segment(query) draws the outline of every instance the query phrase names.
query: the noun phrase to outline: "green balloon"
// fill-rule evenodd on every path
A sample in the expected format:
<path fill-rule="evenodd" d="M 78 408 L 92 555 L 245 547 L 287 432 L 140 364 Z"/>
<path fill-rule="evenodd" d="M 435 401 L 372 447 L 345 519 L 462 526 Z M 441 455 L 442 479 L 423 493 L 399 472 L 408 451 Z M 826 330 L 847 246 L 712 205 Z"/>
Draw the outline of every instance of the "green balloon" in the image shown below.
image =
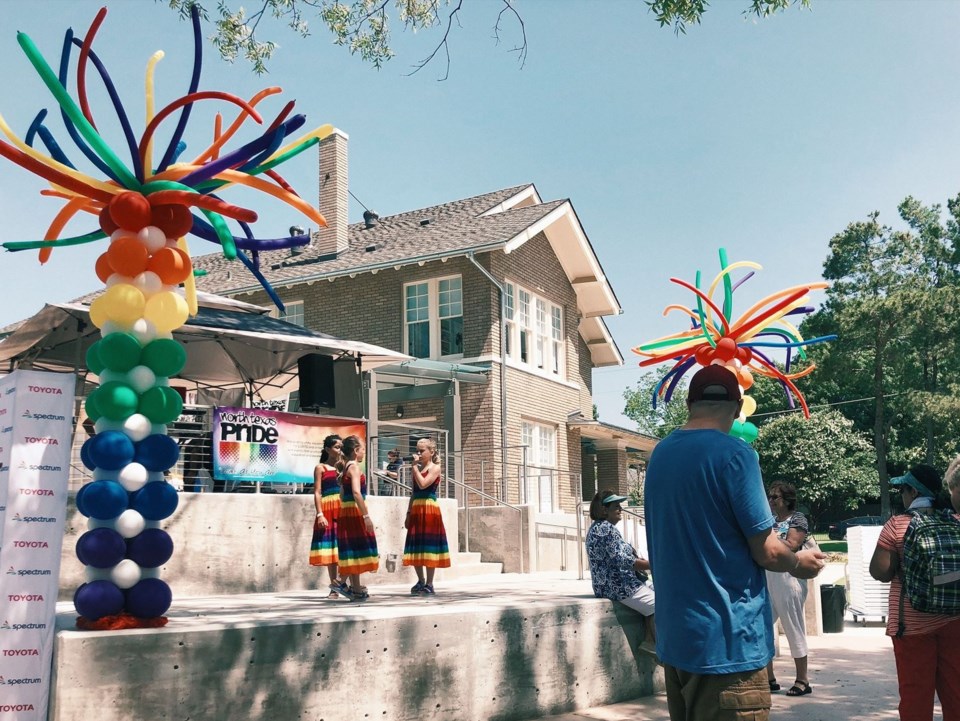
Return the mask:
<path fill-rule="evenodd" d="M 741 438 L 750 445 L 758 438 L 758 429 L 756 425 L 749 421 L 742 423 Z"/>
<path fill-rule="evenodd" d="M 115 332 L 104 336 L 98 343 L 98 354 L 105 367 L 113 371 L 126 372 L 140 364 L 141 348 L 140 342 L 131 334 L 123 332 Z"/>
<path fill-rule="evenodd" d="M 84 403 L 86 413 L 89 418 L 95 423 L 102 415 L 96 403 L 96 396 L 98 389 L 95 389 L 86 399 Z"/>
<path fill-rule="evenodd" d="M 157 377 L 169 377 L 174 376 L 181 371 L 186 361 L 186 351 L 180 343 L 172 339 L 156 339 L 149 343 L 142 351 L 140 362 L 150 368 Z"/>
<path fill-rule="evenodd" d="M 138 395 L 131 387 L 121 382 L 112 381 L 100 386 L 96 394 L 95 404 L 101 415 L 113 420 L 122 421 L 137 411 L 138 401 Z"/>
<path fill-rule="evenodd" d="M 149 419 L 152 423 L 165 424 L 172 422 L 181 414 L 183 405 L 180 395 L 173 388 L 161 386 L 154 386 L 141 395 L 138 411 Z"/>
<path fill-rule="evenodd" d="M 743 430 L 743 423 L 738 420 L 734 420 L 729 434 L 730 435 L 736 438 L 742 438 Z"/>
<path fill-rule="evenodd" d="M 94 374 L 99 376 L 106 366 L 104 364 L 99 355 L 99 350 L 101 341 L 97 341 L 89 347 L 86 353 L 86 366 L 88 370 Z"/>

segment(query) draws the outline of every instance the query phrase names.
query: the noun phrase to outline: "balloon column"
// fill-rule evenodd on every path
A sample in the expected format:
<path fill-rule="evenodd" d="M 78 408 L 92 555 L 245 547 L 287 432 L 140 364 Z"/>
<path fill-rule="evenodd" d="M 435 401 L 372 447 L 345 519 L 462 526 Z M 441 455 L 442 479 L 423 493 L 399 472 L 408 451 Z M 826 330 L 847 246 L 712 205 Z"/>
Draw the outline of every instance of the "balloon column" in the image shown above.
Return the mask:
<path fill-rule="evenodd" d="M 651 341 L 633 348 L 633 352 L 646 358 L 638 364 L 644 367 L 672 361 L 673 365 L 653 391 L 653 406 L 659 397 L 668 403 L 681 378 L 693 367 L 722 364 L 737 376 L 743 394 L 754 384 L 754 373 L 779 380 L 793 409 L 795 397 L 808 418 L 809 412 L 804 396 L 793 382 L 808 375 L 816 368 L 812 363 L 801 371 L 790 373 L 794 350 L 801 359 L 806 359 L 805 346 L 834 339 L 833 335 L 804 340 L 798 330 L 786 317 L 810 313 L 814 309 L 806 305 L 812 290 L 825 288 L 827 283 L 819 282 L 784 289 L 757 302 L 737 318 L 732 321 L 734 292 L 762 268 L 759 264 L 749 261 L 728 263 L 726 251 L 720 248 L 719 255 L 721 269 L 705 293 L 701 288 L 701 272 L 697 271 L 694 284 L 673 277 L 670 281 L 692 292 L 696 303 L 694 308 L 676 304 L 667 306 L 663 312 L 678 311 L 689 317 L 691 327 L 687 330 Z M 731 434 L 751 443 L 758 437 L 757 426 L 746 419 L 757 411 L 755 398 L 744 394 L 742 414 L 734 423 Z M 782 371 L 769 353 L 778 349 L 785 351 L 785 361 Z M 730 274 L 741 269 L 750 270 L 734 284 Z M 722 283 L 723 298 L 719 305 L 714 297 Z"/>
<path fill-rule="evenodd" d="M 188 360 L 184 348 L 170 335 L 198 310 L 194 275 L 185 236 L 191 234 L 220 245 L 227 260 L 239 259 L 282 309 L 281 302 L 260 271 L 258 252 L 308 244 L 309 235 L 258 239 L 249 228 L 257 213 L 225 202 L 219 195 L 237 184 L 266 193 L 294 207 L 321 226 L 326 221 L 276 172 L 276 167 L 318 143 L 333 130 L 327 124 L 283 146 L 283 141 L 306 123 L 304 115 L 290 115 L 294 102 L 287 103 L 263 133 L 226 154 L 223 148 L 248 119 L 264 124 L 255 106 L 281 89 L 267 88 L 246 101 L 226 92 L 199 90 L 202 40 L 197 6 L 193 6 L 194 64 L 187 94 L 155 112 L 152 87 L 155 67 L 164 54 L 158 51 L 147 64 L 146 129 L 136 139 L 118 93 L 92 43 L 107 12 L 101 9 L 82 41 L 66 31 L 57 73 L 53 70 L 27 35 L 18 32 L 18 43 L 59 106 L 65 128 L 80 154 L 104 176 L 103 180 L 81 171 L 44 123 L 47 110 L 41 110 L 21 140 L 0 116 L 0 129 L 9 142 L 0 140 L 0 155 L 51 183 L 41 194 L 66 201 L 41 240 L 2 243 L 11 251 L 38 249 L 43 264 L 54 249 L 110 238 L 108 247 L 96 262 L 96 272 L 107 288 L 90 306 L 90 317 L 103 336 L 88 350 L 87 367 L 100 378 L 100 386 L 86 399 L 86 410 L 97 432 L 81 447 L 81 459 L 94 478 L 80 489 L 76 499 L 78 510 L 89 518 L 89 530 L 78 539 L 76 554 L 86 566 L 87 580 L 73 597 L 81 628 L 121 628 L 162 625 L 173 596 L 169 587 L 159 576 L 159 568 L 171 559 L 174 543 L 160 525 L 178 507 L 178 494 L 163 475 L 178 462 L 179 448 L 166 428 L 182 411 L 181 397 L 169 384 Z M 225 129 L 218 113 L 210 146 L 189 161 L 179 161 L 186 148 L 182 140 L 193 104 L 211 99 L 238 107 L 236 119 Z M 87 97 L 88 69 L 92 64 L 107 91 L 130 156 L 128 165 L 109 146 L 97 126 Z M 154 140 L 164 121 L 179 111 L 179 119 L 158 162 L 153 159 Z M 97 227 L 77 237 L 59 237 L 72 218 L 84 213 L 94 217 Z M 73 47 L 77 47 L 76 100 L 67 91 Z M 238 222 L 242 235 L 232 235 L 227 218 Z M 39 140 L 47 154 L 34 147 Z"/>

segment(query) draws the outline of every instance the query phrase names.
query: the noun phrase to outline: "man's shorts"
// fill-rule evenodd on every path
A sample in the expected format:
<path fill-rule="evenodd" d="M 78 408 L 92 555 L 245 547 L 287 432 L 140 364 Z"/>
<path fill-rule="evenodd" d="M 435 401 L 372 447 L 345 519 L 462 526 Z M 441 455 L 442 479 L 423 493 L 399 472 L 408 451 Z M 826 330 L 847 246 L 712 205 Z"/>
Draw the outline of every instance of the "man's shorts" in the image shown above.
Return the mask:
<path fill-rule="evenodd" d="M 665 664 L 664 675 L 671 721 L 768 721 L 771 704 L 770 690 L 765 666 L 757 670 L 728 674 L 693 674 Z"/>

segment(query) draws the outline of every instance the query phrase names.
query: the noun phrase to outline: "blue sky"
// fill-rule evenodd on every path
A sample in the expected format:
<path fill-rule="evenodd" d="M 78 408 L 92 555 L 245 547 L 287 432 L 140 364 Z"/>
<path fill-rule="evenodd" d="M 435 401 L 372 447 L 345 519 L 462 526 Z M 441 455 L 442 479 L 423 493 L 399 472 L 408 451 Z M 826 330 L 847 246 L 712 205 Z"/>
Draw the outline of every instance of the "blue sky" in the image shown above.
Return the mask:
<path fill-rule="evenodd" d="M 641 1 L 532 0 L 519 3 L 530 45 L 523 69 L 507 50 L 518 41 L 516 26 L 505 19 L 498 47 L 491 34 L 498 8 L 495 2 L 468 3 L 451 37 L 451 77 L 441 83 L 442 62 L 407 78 L 410 66 L 433 48 L 435 34 L 395 35 L 396 58 L 379 72 L 332 44 L 318 23 L 306 41 L 275 25 L 266 33 L 281 44 L 267 76 L 256 77 L 245 64 L 225 65 L 206 44 L 202 88 L 226 90 L 247 98 L 263 86 L 280 85 L 286 92 L 265 114 L 293 98 L 312 126 L 330 122 L 350 134 L 350 189 L 383 216 L 532 181 L 545 200 L 570 197 L 625 312 L 607 322 L 627 362 L 622 368 L 596 370 L 594 392 L 602 420 L 624 426 L 622 391 L 641 375 L 630 347 L 680 329 L 678 316 L 661 317 L 665 305 L 690 300 L 668 277 L 692 279 L 699 268 L 709 278 L 718 270 L 717 249 L 726 247 L 730 260 L 754 260 L 765 268 L 737 292 L 735 311 L 778 289 L 819 279 L 830 236 L 876 209 L 887 223 L 896 224 L 896 206 L 907 194 L 937 204 L 960 192 L 959 3 L 948 2 L 825 2 L 759 21 L 741 15 L 746 0 L 716 3 L 684 37 L 658 26 Z M 156 101 L 160 106 L 186 92 L 192 58 L 191 29 L 161 2 L 112 2 L 95 46 L 110 71 L 138 132 L 143 127 L 144 67 L 154 50 L 167 52 L 156 73 Z M 0 112 L 21 136 L 39 108 L 56 106 L 20 50 L 15 31 L 27 32 L 52 64 L 57 64 L 64 30 L 70 25 L 81 38 L 103 2 L 36 0 L 6 3 L 0 27 Z M 65 301 L 98 287 L 92 264 L 101 247 L 61 250 L 41 269 L 33 253 L 0 255 L 0 325 L 21 319 L 48 303 Z M 38 239 L 59 208 L 59 202 L 38 196 L 43 183 L 6 161 L 0 161 L 0 240 Z M 259 235 L 272 236 L 303 220 L 279 202 L 257 200 Z M 283 173 L 305 197 L 316 198 L 315 154 L 284 165 Z M 214 103 L 200 112 L 198 103 L 187 139 L 192 149 L 209 143 Z M 110 130 L 111 105 L 94 78 L 90 101 L 115 149 L 120 137 Z M 71 145 L 57 120 L 50 125 L 65 147 Z M 353 202 L 350 220 L 359 220 L 363 208 Z"/>

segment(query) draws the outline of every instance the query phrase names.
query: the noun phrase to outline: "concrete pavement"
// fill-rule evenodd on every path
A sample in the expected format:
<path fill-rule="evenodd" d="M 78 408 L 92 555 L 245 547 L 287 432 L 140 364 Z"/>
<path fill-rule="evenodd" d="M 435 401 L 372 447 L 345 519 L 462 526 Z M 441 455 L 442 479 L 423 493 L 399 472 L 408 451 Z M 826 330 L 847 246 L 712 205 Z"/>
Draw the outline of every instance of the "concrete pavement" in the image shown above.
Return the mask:
<path fill-rule="evenodd" d="M 775 661 L 775 673 L 784 690 L 774 694 L 771 718 L 776 721 L 897 721 L 899 700 L 892 646 L 880 621 L 856 625 L 848 616 L 843 632 L 809 638 L 810 681 L 813 688 L 812 694 L 793 698 L 784 695 L 794 677 L 794 666 L 782 638 L 782 654 Z M 659 695 L 606 706 L 587 709 L 543 719 L 542 721 L 663 721 L 669 720 L 665 695 Z M 943 721 L 938 705 L 935 710 L 934 721 Z"/>

